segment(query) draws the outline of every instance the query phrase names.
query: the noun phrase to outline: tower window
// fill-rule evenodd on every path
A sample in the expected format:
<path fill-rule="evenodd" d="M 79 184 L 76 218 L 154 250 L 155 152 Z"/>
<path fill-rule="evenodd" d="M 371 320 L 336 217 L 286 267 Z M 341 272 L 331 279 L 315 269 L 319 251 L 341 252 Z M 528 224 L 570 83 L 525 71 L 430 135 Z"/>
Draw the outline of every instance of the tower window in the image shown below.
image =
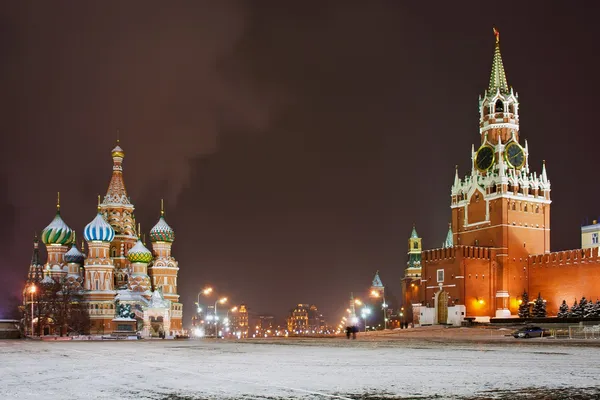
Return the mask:
<path fill-rule="evenodd" d="M 511 102 L 511 104 L 509 104 L 509 113 L 514 113 L 514 106 Z"/>
<path fill-rule="evenodd" d="M 504 112 L 504 105 L 502 101 L 501 100 L 497 100 L 497 102 L 495 104 L 495 112 Z"/>
<path fill-rule="evenodd" d="M 596 231 L 595 233 L 592 233 L 592 244 L 598 244 L 599 242 L 599 235 Z"/>
<path fill-rule="evenodd" d="M 418 249 L 418 243 L 417 242 L 413 242 L 413 249 Z"/>

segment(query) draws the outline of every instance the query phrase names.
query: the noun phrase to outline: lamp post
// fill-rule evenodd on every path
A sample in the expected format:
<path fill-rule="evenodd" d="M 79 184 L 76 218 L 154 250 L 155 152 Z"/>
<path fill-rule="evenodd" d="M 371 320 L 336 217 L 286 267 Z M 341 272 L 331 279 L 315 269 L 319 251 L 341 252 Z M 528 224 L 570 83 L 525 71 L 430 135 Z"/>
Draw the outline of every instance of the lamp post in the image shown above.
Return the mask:
<path fill-rule="evenodd" d="M 367 317 L 370 313 L 371 311 L 369 308 L 365 307 L 362 310 L 361 315 L 364 321 L 364 332 L 366 332 L 367 324 Z"/>
<path fill-rule="evenodd" d="M 214 310 L 215 316 L 214 315 L 215 321 L 215 337 L 218 338 L 218 324 L 217 305 L 218 303 L 223 304 L 227 301 L 227 298 L 225 297 L 221 298 L 216 301 L 215 302 Z"/>
<path fill-rule="evenodd" d="M 385 300 L 385 289 L 383 286 L 381 295 L 382 297 L 382 307 L 384 319 L 384 330 L 388 329 L 387 328 L 387 314 L 386 310 L 388 306 Z M 371 297 L 377 298 L 380 296 L 378 291 L 376 290 L 372 290 L 371 293 Z"/>
<path fill-rule="evenodd" d="M 36 286 L 34 285 L 32 285 L 29 290 L 31 297 L 31 336 L 34 336 L 34 295 L 36 291 Z"/>
<path fill-rule="evenodd" d="M 207 296 L 205 295 L 209 295 L 213 290 L 212 287 L 208 287 L 204 289 L 202 289 L 199 293 L 198 291 L 197 300 L 197 305 L 199 309 L 200 307 L 200 296 L 201 294 Z"/>

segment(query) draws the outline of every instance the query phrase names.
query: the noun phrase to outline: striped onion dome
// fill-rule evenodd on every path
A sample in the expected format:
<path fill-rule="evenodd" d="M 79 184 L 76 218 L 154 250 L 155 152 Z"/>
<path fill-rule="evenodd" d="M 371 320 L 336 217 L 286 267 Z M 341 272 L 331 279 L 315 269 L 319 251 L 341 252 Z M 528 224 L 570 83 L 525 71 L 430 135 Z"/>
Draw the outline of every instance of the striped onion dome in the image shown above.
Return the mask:
<path fill-rule="evenodd" d="M 86 241 L 97 241 L 110 242 L 114 239 L 115 233 L 114 229 L 107 223 L 103 217 L 100 212 L 96 216 L 84 229 L 84 237 Z"/>
<path fill-rule="evenodd" d="M 70 263 L 74 263 L 82 265 L 84 261 L 84 254 L 81 253 L 77 247 L 73 244 L 70 250 L 65 253 L 64 258 L 66 262 Z"/>
<path fill-rule="evenodd" d="M 46 245 L 56 244 L 63 245 L 68 245 L 72 243 L 74 239 L 74 235 L 72 229 L 66 225 L 60 215 L 60 211 L 58 209 L 55 217 L 52 221 L 42 232 L 41 236 L 42 242 Z"/>
<path fill-rule="evenodd" d="M 153 256 L 151 252 L 146 248 L 140 239 L 138 239 L 137 243 L 130 249 L 127 256 L 129 261 L 133 263 L 148 263 L 152 260 Z"/>
<path fill-rule="evenodd" d="M 152 242 L 173 242 L 175 238 L 175 234 L 171 227 L 169 226 L 162 215 L 161 215 L 160 219 L 154 227 L 150 231 L 150 237 Z"/>

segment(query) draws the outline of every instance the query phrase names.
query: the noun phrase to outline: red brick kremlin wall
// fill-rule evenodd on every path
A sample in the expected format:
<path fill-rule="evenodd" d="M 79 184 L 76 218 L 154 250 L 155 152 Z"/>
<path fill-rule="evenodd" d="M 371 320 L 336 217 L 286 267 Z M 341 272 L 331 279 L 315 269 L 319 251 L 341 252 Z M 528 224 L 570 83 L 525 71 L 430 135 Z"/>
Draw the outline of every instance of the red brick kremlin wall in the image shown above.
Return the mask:
<path fill-rule="evenodd" d="M 563 300 L 567 300 L 567 305 L 572 306 L 575 299 L 579 300 L 584 296 L 595 301 L 600 297 L 600 260 L 598 248 L 588 248 L 557 252 L 538 255 L 533 255 L 528 258 L 529 297 L 531 301 L 540 293 L 546 302 L 548 316 L 555 316 Z"/>

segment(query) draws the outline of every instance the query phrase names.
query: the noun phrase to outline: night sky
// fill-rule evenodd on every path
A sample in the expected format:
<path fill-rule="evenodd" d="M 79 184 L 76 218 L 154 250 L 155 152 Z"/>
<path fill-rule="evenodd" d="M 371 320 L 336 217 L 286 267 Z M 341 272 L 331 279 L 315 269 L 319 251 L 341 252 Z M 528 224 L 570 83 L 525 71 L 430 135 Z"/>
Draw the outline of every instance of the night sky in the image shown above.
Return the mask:
<path fill-rule="evenodd" d="M 411 227 L 414 221 L 427 249 L 441 246 L 450 216 L 450 191 L 456 163 L 462 176 L 470 170 L 470 145 L 478 142 L 478 97 L 488 86 L 494 47 L 493 25 L 501 31 L 501 46 L 508 82 L 520 95 L 521 138 L 529 140 L 530 164 L 539 173 L 544 158 L 552 185 L 552 250 L 579 247 L 581 220 L 599 216 L 597 95 L 600 91 L 596 61 L 600 34 L 597 28 L 598 2 L 434 2 L 364 1 L 286 2 L 278 1 L 228 2 L 216 1 L 170 2 L 4 2 L 0 10 L 0 113 L 2 130 L 0 166 L 0 318 L 20 292 L 30 263 L 32 234 L 41 231 L 54 217 L 56 192 L 61 191 L 61 216 L 78 234 L 96 214 L 96 195 L 106 193 L 111 173 L 111 153 L 118 131 L 125 154 L 124 178 L 142 228 L 146 233 L 158 219 L 161 196 L 165 198 L 166 218 L 177 234 L 173 251 L 180 264 L 179 283 L 187 325 L 198 290 L 208 283 L 235 303 L 246 302 L 253 314 L 271 313 L 282 318 L 296 303 L 314 303 L 335 323 L 343 311 L 350 291 L 364 293 L 377 269 L 390 294 L 399 295 Z"/>

